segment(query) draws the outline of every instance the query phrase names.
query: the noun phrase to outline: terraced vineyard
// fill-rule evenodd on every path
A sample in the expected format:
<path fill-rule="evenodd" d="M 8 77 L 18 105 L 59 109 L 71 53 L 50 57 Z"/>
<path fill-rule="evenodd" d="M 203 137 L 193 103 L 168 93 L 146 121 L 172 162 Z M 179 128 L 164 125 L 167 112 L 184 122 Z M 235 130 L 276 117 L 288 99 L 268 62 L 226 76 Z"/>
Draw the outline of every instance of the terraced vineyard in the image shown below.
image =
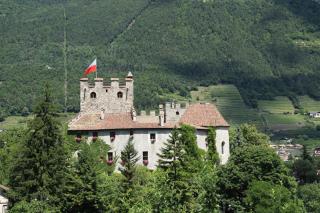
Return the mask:
<path fill-rule="evenodd" d="M 305 110 L 310 111 L 308 112 L 313 111 L 320 111 L 320 101 L 317 101 L 313 99 L 308 96 L 299 96 L 298 98 L 300 102 L 300 104 L 303 108 Z"/>
<path fill-rule="evenodd" d="M 291 102 L 287 97 L 283 96 L 279 96 L 272 100 L 262 100 L 258 102 L 258 106 L 261 111 L 266 112 L 278 114 L 279 113 L 294 113 L 294 108 Z"/>
<path fill-rule="evenodd" d="M 191 93 L 192 101 L 200 101 L 211 102 L 215 103 L 218 108 L 222 114 L 227 120 L 231 124 L 237 125 L 243 123 L 250 123 L 254 124 L 260 128 L 263 128 L 263 124 L 262 120 L 259 115 L 257 110 L 251 109 L 245 105 L 241 96 L 237 88 L 233 85 L 214 85 L 216 86 L 203 87 L 199 87 L 197 91 L 192 91 Z"/>

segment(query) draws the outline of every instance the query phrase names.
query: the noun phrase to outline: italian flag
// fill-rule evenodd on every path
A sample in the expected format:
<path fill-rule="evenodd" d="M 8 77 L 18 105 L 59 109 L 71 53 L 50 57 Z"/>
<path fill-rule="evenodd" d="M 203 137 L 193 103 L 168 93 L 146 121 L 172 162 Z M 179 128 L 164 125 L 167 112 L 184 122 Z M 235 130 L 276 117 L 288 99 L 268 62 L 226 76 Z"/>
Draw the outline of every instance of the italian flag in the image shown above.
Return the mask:
<path fill-rule="evenodd" d="M 95 59 L 88 67 L 85 71 L 84 73 L 84 77 L 85 76 L 89 74 L 97 71 L 97 60 Z"/>

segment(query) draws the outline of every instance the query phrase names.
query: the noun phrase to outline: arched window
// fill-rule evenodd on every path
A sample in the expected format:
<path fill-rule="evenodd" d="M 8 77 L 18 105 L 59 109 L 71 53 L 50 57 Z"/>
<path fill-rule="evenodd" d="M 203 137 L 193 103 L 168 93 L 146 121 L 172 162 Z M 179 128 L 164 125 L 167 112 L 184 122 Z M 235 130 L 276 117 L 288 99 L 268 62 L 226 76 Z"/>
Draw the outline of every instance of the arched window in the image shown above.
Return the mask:
<path fill-rule="evenodd" d="M 224 154 L 225 142 L 223 141 L 221 145 L 221 154 Z"/>
<path fill-rule="evenodd" d="M 123 93 L 122 92 L 118 92 L 117 95 L 118 98 L 122 98 L 123 97 Z"/>
<path fill-rule="evenodd" d="M 93 92 L 90 94 L 90 98 L 94 99 L 95 97 L 96 99 L 96 94 L 97 93 Z"/>

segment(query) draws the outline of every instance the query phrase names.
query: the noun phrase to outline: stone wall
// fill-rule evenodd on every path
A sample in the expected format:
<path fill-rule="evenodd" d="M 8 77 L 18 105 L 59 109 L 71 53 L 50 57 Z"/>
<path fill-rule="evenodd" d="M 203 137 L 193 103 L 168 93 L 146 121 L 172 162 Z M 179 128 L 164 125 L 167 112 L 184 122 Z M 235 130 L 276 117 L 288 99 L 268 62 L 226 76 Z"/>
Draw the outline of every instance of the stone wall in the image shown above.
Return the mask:
<path fill-rule="evenodd" d="M 109 82 L 105 82 L 103 78 L 95 78 L 92 84 L 88 81 L 88 78 L 81 78 L 80 81 L 80 109 L 81 113 L 101 113 L 102 110 L 106 113 L 118 113 L 131 112 L 133 105 L 133 101 L 134 97 L 133 92 L 133 78 L 126 78 L 121 85 L 119 78 L 111 78 Z"/>

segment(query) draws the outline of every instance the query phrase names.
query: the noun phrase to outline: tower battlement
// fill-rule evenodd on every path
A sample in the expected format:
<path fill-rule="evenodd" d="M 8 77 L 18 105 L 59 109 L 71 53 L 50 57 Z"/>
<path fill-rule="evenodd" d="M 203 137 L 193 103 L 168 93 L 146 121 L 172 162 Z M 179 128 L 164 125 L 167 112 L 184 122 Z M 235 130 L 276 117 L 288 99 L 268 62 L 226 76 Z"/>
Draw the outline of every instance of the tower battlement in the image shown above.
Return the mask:
<path fill-rule="evenodd" d="M 133 92 L 133 77 L 130 71 L 128 75 L 125 79 L 113 78 L 108 79 L 100 78 L 95 78 L 93 82 L 86 78 L 80 78 L 80 111 L 84 113 L 101 113 L 102 110 L 106 113 L 120 113 L 131 112 L 133 105 L 133 101 L 134 97 Z"/>

